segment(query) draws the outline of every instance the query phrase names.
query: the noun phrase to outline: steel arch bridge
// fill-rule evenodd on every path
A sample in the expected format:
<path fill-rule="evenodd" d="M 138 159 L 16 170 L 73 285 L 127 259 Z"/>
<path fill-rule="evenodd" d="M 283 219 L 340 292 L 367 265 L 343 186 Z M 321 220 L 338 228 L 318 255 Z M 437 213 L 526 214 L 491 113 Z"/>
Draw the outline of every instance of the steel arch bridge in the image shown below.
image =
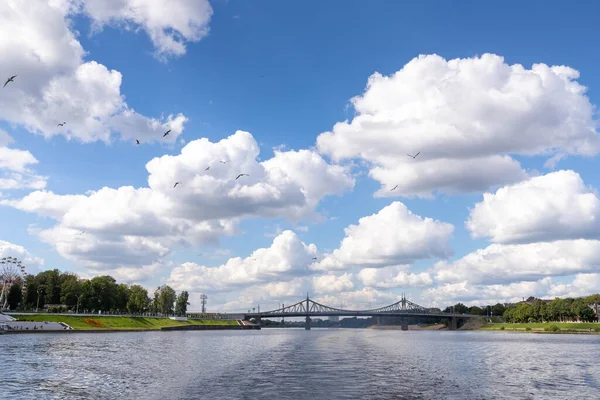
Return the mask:
<path fill-rule="evenodd" d="M 289 306 L 284 306 L 278 309 L 269 311 L 248 313 L 244 314 L 244 319 L 248 320 L 254 317 L 260 326 L 261 318 L 306 317 L 306 322 L 305 329 L 310 330 L 310 317 L 329 316 L 352 317 L 370 317 L 374 316 L 385 317 L 400 317 L 402 320 L 402 330 L 408 329 L 407 317 L 424 317 L 447 318 L 451 321 L 449 325 L 450 329 L 456 329 L 457 321 L 478 317 L 478 316 L 465 314 L 445 313 L 429 308 L 424 307 L 410 301 L 403 295 L 401 300 L 395 303 L 379 308 L 364 310 L 349 310 L 327 306 L 310 299 L 308 295 L 305 299 Z"/>

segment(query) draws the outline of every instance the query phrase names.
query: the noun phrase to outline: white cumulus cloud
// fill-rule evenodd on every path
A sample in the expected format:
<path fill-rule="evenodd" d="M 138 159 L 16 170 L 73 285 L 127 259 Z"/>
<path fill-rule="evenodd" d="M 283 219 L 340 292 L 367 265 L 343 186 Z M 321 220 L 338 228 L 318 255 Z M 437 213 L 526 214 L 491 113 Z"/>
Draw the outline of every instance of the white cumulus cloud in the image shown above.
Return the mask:
<path fill-rule="evenodd" d="M 455 283 L 467 281 L 471 284 L 502 284 L 521 281 L 532 281 L 551 276 L 566 276 L 578 273 L 600 272 L 600 241 L 579 239 L 514 245 L 493 244 L 483 249 L 479 249 L 453 262 L 440 261 L 433 268 L 436 281 L 440 283 Z"/>
<path fill-rule="evenodd" d="M 40 268 L 44 265 L 44 260 L 31 254 L 25 247 L 5 241 L 0 239 L 0 258 L 9 257 L 17 258 L 25 267 L 25 272 L 31 274 L 36 274 Z"/>
<path fill-rule="evenodd" d="M 364 285 L 369 287 L 382 288 L 387 289 L 401 287 L 407 288 L 412 287 L 421 287 L 433 285 L 433 280 L 431 276 L 428 272 L 416 273 L 409 273 L 409 265 L 399 265 L 380 268 L 363 268 L 357 275 Z"/>
<path fill-rule="evenodd" d="M 171 252 L 172 246 L 217 244 L 220 236 L 238 234 L 237 222 L 240 218 L 261 217 L 287 217 L 291 219 L 314 216 L 314 210 L 321 198 L 328 195 L 341 194 L 355 184 L 346 168 L 328 164 L 319 156 L 309 151 L 276 152 L 273 158 L 258 163 L 259 147 L 250 133 L 239 131 L 233 135 L 216 143 L 203 139 L 191 141 L 175 156 L 167 155 L 155 158 L 147 163 L 149 187 L 136 188 L 129 186 L 114 188 L 105 187 L 85 194 L 58 195 L 50 191 L 36 191 L 20 199 L 1 199 L 0 205 L 11 206 L 21 210 L 56 219 L 59 223 L 50 229 L 34 231 L 42 240 L 51 244 L 65 257 L 90 266 L 112 268 L 116 266 L 148 265 L 160 261 Z M 325 181 L 327 185 L 312 182 L 305 177 L 306 173 Z M 240 173 L 250 174 L 236 179 Z"/>
<path fill-rule="evenodd" d="M 46 177 L 38 175 L 32 170 L 31 166 L 37 164 L 38 160 L 28 151 L 7 147 L 14 141 L 10 135 L 0 129 L 0 190 L 19 189 L 43 189 L 46 185 Z"/>
<path fill-rule="evenodd" d="M 499 189 L 494 193 L 485 193 L 482 201 L 475 205 L 465 225 L 474 238 L 488 237 L 495 243 L 519 243 L 549 241 L 560 239 L 600 238 L 600 200 L 595 192 L 585 185 L 579 174 L 573 171 L 557 171 Z"/>
<path fill-rule="evenodd" d="M 169 285 L 176 289 L 198 291 L 228 291 L 235 287 L 239 287 L 289 279 L 305 276 L 312 273 L 308 268 L 312 261 L 312 257 L 318 253 L 315 245 L 302 242 L 294 232 L 287 230 L 273 239 L 272 245 L 268 248 L 261 248 L 256 250 L 246 258 L 237 257 L 231 258 L 224 264 L 217 267 L 208 267 L 189 262 L 173 269 L 168 280 Z"/>
<path fill-rule="evenodd" d="M 121 90 L 122 74 L 95 61 L 84 61 L 85 52 L 69 19 L 79 9 L 75 3 L 66 1 L 29 1 L 7 0 L 0 3 L 0 53 L 2 57 L 2 85 L 9 76 L 17 75 L 13 82 L 4 87 L 0 99 L 0 120 L 22 125 L 29 130 L 43 135 L 47 138 L 60 135 L 86 143 L 100 140 L 108 143 L 114 133 L 119 133 L 122 139 L 132 141 L 137 137 L 142 143 L 157 140 L 173 143 L 182 132 L 187 118 L 182 114 L 170 115 L 165 118 L 150 118 L 137 113 L 127 104 Z M 171 11 L 177 15 L 186 12 L 185 8 L 171 6 Z M 161 134 L 171 128 L 171 134 L 163 139 Z M 162 2 L 136 1 L 141 5 Z"/>
<path fill-rule="evenodd" d="M 453 254 L 448 242 L 454 230 L 453 225 L 413 214 L 403 203 L 396 201 L 385 207 L 375 214 L 361 218 L 357 225 L 350 225 L 345 230 L 345 236 L 339 247 L 311 267 L 316 270 L 342 270 L 357 266 L 366 265 L 374 267 L 383 267 L 392 265 L 407 264 L 419 259 L 438 258 L 446 258 Z"/>
<path fill-rule="evenodd" d="M 400 70 L 390 76 L 375 73 L 369 79 L 364 94 L 351 99 L 357 115 L 351 120 L 337 123 L 330 132 L 322 133 L 317 140 L 318 151 L 332 156 L 334 160 L 361 158 L 369 163 L 371 177 L 383 185 L 377 196 L 430 196 L 437 191 L 452 193 L 484 191 L 494 186 L 517 182 L 525 178 L 526 173 L 510 155 L 546 155 L 554 163 L 566 154 L 594 156 L 600 151 L 600 137 L 593 107 L 585 93 L 587 89 L 578 82 L 579 72 L 570 67 L 535 64 L 529 69 L 519 64 L 508 65 L 501 56 L 486 53 L 480 57 L 447 60 L 437 55 L 422 55 L 413 59 Z M 419 156 L 414 159 L 407 156 L 418 152 Z"/>
<path fill-rule="evenodd" d="M 197 42 L 207 35 L 209 31 L 209 25 L 213 12 L 212 8 L 208 0 L 179 0 L 175 1 L 145 0 L 119 0 L 115 1 L 95 0 L 75 0 L 84 13 L 93 20 L 93 26 L 96 31 L 107 25 L 123 26 L 127 29 L 134 29 L 141 28 L 147 33 L 155 48 L 155 54 L 159 59 L 164 60 L 169 56 L 181 56 L 186 53 L 186 42 Z"/>

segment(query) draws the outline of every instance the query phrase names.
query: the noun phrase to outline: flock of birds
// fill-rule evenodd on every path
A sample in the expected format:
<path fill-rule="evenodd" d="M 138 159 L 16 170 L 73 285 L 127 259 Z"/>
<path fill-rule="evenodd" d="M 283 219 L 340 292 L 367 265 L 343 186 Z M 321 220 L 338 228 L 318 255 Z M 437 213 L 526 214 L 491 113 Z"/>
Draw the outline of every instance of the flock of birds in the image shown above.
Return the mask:
<path fill-rule="evenodd" d="M 19 75 L 14 75 L 10 77 L 5 81 L 3 88 L 7 86 L 10 82 L 14 83 L 14 79 Z M 249 177 L 250 175 L 245 173 L 241 173 L 234 179 L 237 180 L 242 177 L 245 176 Z M 170 134 L 171 130 L 172 129 L 170 129 L 165 132 L 162 136 L 164 138 Z M 67 124 L 67 122 L 64 122 L 57 124 L 57 127 L 62 127 Z M 181 184 L 181 182 L 175 182 L 174 186 L 172 187 L 174 188 Z M 140 139 L 136 139 L 136 145 L 140 145 L 141 144 L 139 140 Z M 219 162 L 225 164 L 229 161 L 220 160 Z M 207 171 L 210 169 L 210 165 L 204 170 Z M 78 235 L 80 235 L 86 232 L 83 232 Z"/>
<path fill-rule="evenodd" d="M 13 75 L 6 80 L 3 87 L 6 87 L 9 83 L 13 82 L 17 75 Z M 234 179 L 237 180 L 244 176 L 250 177 L 250 174 L 241 173 Z M 414 155 L 408 154 L 406 155 L 414 159 L 420 154 L 420 151 Z M 170 134 L 171 128 L 164 133 L 162 137 L 164 138 Z M 62 122 L 57 125 L 58 127 L 62 127 L 68 123 L 66 122 Z M 182 183 L 178 181 L 172 187 L 175 188 Z M 220 160 L 219 163 L 227 164 L 228 160 Z M 389 191 L 393 191 L 397 189 L 399 185 L 396 185 Z M 136 145 L 141 145 L 139 139 L 136 139 Z M 204 172 L 210 170 L 210 165 L 205 168 Z M 78 236 L 82 235 L 87 231 L 83 231 L 78 234 Z M 313 257 L 312 260 L 317 260 L 317 257 Z M 200 252 L 200 257 L 202 254 Z"/>

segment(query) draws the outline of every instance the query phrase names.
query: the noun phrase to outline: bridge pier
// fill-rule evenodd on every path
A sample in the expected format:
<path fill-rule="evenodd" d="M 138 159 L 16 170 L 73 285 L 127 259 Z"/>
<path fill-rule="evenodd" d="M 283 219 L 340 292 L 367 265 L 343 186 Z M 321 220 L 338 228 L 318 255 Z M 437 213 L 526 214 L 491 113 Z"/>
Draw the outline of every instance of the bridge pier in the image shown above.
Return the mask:
<path fill-rule="evenodd" d="M 257 324 L 260 328 L 261 324 L 261 317 L 256 317 L 255 322 L 256 320 L 256 326 Z"/>
<path fill-rule="evenodd" d="M 311 318 L 308 316 L 306 316 L 305 325 L 305 330 L 311 330 Z"/>
<path fill-rule="evenodd" d="M 458 322 L 458 318 L 454 317 L 450 317 L 449 319 L 448 330 L 457 330 L 458 326 L 457 328 Z"/>
<path fill-rule="evenodd" d="M 401 318 L 401 330 L 404 331 L 408 331 L 408 319 L 406 318 Z"/>

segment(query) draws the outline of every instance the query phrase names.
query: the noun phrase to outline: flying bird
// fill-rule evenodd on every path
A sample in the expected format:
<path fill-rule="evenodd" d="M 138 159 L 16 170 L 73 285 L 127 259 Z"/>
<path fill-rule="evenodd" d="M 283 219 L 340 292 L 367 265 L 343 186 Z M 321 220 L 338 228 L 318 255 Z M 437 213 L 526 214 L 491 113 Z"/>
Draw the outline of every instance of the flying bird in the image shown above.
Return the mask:
<path fill-rule="evenodd" d="M 312 260 L 316 260 L 319 258 L 317 257 L 313 257 Z"/>
<path fill-rule="evenodd" d="M 163 134 L 163 138 L 167 136 L 171 131 L 171 129 L 170 129 Z"/>
<path fill-rule="evenodd" d="M 221 160 L 218 162 L 225 164 L 229 161 L 228 160 L 226 161 Z"/>
<path fill-rule="evenodd" d="M 204 254 L 202 253 L 197 254 L 200 256 L 201 256 Z"/>
<path fill-rule="evenodd" d="M 61 123 L 60 122 L 57 126 L 57 127 L 60 126 L 61 127 L 65 125 L 67 123 L 65 122 Z"/>
<path fill-rule="evenodd" d="M 179 183 L 180 185 L 180 182 L 176 182 L 173 187 L 174 189 Z"/>
<path fill-rule="evenodd" d="M 243 174 L 239 174 L 236 178 L 236 180 L 243 176 L 250 176 L 247 174 L 241 173 Z"/>
<path fill-rule="evenodd" d="M 391 191 L 393 191 L 398 188 L 399 185 L 396 185 L 395 187 L 390 190 Z"/>
<path fill-rule="evenodd" d="M 10 76 L 12 77 L 8 78 L 3 87 L 6 87 L 7 84 L 11 82 L 14 82 L 14 78 L 18 77 L 16 76 L 18 75 L 13 75 L 15 76 Z"/>
<path fill-rule="evenodd" d="M 210 167 L 209 165 L 206 169 L 205 167 L 205 171 L 207 171 L 211 168 Z"/>
<path fill-rule="evenodd" d="M 137 138 L 136 140 L 136 145 L 139 145 L 140 143 L 140 142 Z"/>
<path fill-rule="evenodd" d="M 82 235 L 87 231 L 81 231 L 78 235 L 77 233 L 78 236 Z"/>
<path fill-rule="evenodd" d="M 421 153 L 419 151 L 418 153 L 413 156 L 414 155 L 407 154 L 408 156 L 414 159 Z"/>

